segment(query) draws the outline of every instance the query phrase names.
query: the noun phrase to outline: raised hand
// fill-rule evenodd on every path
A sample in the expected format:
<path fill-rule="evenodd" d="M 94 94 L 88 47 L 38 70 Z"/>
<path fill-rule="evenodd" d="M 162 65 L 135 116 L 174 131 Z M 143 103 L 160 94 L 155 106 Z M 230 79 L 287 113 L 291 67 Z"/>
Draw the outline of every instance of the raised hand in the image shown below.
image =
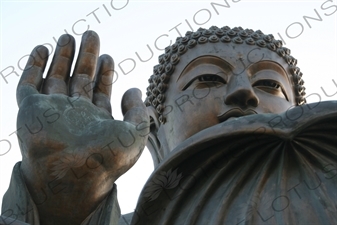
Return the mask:
<path fill-rule="evenodd" d="M 122 109 L 124 116 L 124 121 L 114 120 L 111 114 L 110 100 L 114 67 L 113 59 L 108 55 L 99 56 L 99 37 L 94 31 L 88 31 L 83 36 L 77 61 L 71 78 L 70 73 L 75 51 L 75 42 L 73 37 L 69 35 L 60 36 L 53 59 L 45 79 L 42 78 L 48 59 L 48 50 L 43 46 L 37 46 L 32 52 L 18 86 L 17 91 L 17 99 L 19 110 L 17 122 L 19 142 L 22 155 L 21 171 L 30 193 L 38 208 L 41 224 L 79 224 L 97 207 L 113 188 L 113 183 L 123 174 L 134 165 L 144 149 L 149 131 L 149 119 L 146 108 L 141 99 L 141 92 L 137 89 L 130 89 L 124 95 L 122 101 Z"/>

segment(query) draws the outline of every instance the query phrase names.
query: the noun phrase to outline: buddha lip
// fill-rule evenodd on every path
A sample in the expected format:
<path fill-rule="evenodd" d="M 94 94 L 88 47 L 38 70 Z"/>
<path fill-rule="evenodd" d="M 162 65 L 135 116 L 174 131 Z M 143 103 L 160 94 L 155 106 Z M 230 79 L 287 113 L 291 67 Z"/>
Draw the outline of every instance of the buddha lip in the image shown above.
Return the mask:
<path fill-rule="evenodd" d="M 234 108 L 218 116 L 219 121 L 222 122 L 223 122 L 232 117 L 240 117 L 250 115 L 256 114 L 258 113 L 251 109 L 243 110 L 239 108 Z"/>

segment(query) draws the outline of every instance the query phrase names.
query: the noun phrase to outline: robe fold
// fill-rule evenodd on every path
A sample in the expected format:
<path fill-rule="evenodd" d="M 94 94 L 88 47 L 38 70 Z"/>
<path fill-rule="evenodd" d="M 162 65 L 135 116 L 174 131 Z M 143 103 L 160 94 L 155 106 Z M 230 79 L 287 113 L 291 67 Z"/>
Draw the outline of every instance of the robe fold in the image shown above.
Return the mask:
<path fill-rule="evenodd" d="M 9 187 L 3 198 L 2 207 L 2 213 L 3 218 L 0 218 L 0 225 L 8 225 L 10 224 L 15 225 L 15 221 L 19 225 L 21 224 L 20 221 L 27 222 L 22 224 L 40 225 L 39 214 L 36 205 L 32 199 L 24 182 L 20 169 L 21 162 L 19 162 L 14 166 Z M 121 215 L 119 205 L 117 199 L 117 188 L 115 184 L 110 193 L 99 205 L 80 225 L 118 225 L 120 216 Z M 7 220 L 7 216 L 15 220 L 13 221 Z"/>

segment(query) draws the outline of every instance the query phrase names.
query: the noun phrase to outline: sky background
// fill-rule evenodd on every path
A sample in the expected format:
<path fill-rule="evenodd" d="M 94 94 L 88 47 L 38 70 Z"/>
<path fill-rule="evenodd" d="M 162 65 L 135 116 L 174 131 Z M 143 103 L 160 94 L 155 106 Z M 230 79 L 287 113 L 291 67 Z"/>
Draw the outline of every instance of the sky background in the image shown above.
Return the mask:
<path fill-rule="evenodd" d="M 138 1 L 134 0 L 108 1 L 79 1 L 1 1 L 0 23 L 0 71 L 5 76 L 11 73 L 13 68 L 20 75 L 27 60 L 27 56 L 36 45 L 44 44 L 53 55 L 56 43 L 54 39 L 67 32 L 75 37 L 77 53 L 80 44 L 81 34 L 88 28 L 97 32 L 100 37 L 101 49 L 100 54 L 109 54 L 114 58 L 116 71 L 118 75 L 114 77 L 115 82 L 112 90 L 112 111 L 115 119 L 122 120 L 120 105 L 122 95 L 129 88 L 136 87 L 142 90 L 144 98 L 149 76 L 152 74 L 152 67 L 158 63 L 157 57 L 163 53 L 162 49 L 174 41 L 179 34 L 175 27 L 184 35 L 186 31 L 190 30 L 186 20 L 195 31 L 199 27 L 208 28 L 213 25 L 220 27 L 227 25 L 231 27 L 240 26 L 244 28 L 259 29 L 280 39 L 279 34 L 292 52 L 291 55 L 298 59 L 298 65 L 303 73 L 307 95 L 313 94 L 306 101 L 313 102 L 328 100 L 337 100 L 337 17 L 337 6 L 336 0 L 314 1 L 279 1 L 273 0 L 265 1 L 245 0 L 227 1 L 228 7 L 215 6 L 216 10 L 212 7 L 211 2 L 226 5 L 226 1 L 187 1 Z M 13 74 L 6 77 L 7 83 L 0 75 L 0 140 L 7 140 L 0 142 L 0 196 L 2 197 L 8 187 L 13 166 L 21 157 L 16 135 L 11 135 L 16 129 L 16 118 L 18 110 L 15 93 L 17 84 L 20 77 Z M 119 203 L 123 214 L 133 211 L 142 187 L 154 168 L 149 151 L 145 150 L 135 166 L 117 181 Z M 146 62 L 141 62 L 137 56 L 136 52 L 144 59 L 150 59 Z M 127 58 L 131 58 L 137 62 L 133 71 L 131 61 Z M 319 14 L 321 21 L 311 19 L 305 20 L 305 16 L 312 17 L 318 19 Z M 155 42 L 160 35 L 165 35 L 158 39 L 156 49 Z M 153 57 L 149 50 L 147 45 L 152 49 Z M 53 56 L 51 54 L 47 69 Z M 124 75 L 121 68 L 129 74 Z M 10 150 L 8 142 L 12 144 Z"/>

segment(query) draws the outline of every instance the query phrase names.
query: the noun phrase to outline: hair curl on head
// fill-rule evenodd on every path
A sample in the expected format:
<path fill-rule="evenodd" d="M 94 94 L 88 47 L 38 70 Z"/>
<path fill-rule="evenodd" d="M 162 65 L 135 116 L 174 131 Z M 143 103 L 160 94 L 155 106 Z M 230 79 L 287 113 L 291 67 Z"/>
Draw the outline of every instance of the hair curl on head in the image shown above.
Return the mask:
<path fill-rule="evenodd" d="M 155 108 L 159 115 L 159 120 L 161 123 L 165 123 L 166 119 L 162 114 L 165 108 L 164 104 L 165 98 L 165 92 L 168 86 L 168 83 L 177 63 L 179 63 L 180 56 L 187 52 L 187 50 L 193 48 L 198 44 L 224 42 L 222 43 L 227 43 L 231 42 L 237 44 L 241 44 L 256 45 L 263 48 L 267 48 L 270 50 L 275 52 L 287 62 L 289 66 L 289 72 L 292 76 L 294 87 L 295 99 L 298 106 L 306 103 L 304 89 L 305 91 L 304 83 L 300 69 L 296 66 L 297 60 L 290 55 L 290 50 L 282 46 L 282 41 L 274 39 L 274 36 L 270 34 L 266 35 L 260 30 L 255 31 L 251 29 L 244 29 L 241 27 L 237 27 L 231 28 L 227 26 L 220 28 L 213 26 L 208 29 L 200 28 L 195 32 L 187 31 L 184 37 L 178 37 L 174 44 L 165 48 L 165 53 L 159 56 L 159 65 L 154 66 L 153 73 L 149 79 L 149 85 L 147 89 L 147 97 L 145 101 L 146 107 L 151 105 Z"/>

